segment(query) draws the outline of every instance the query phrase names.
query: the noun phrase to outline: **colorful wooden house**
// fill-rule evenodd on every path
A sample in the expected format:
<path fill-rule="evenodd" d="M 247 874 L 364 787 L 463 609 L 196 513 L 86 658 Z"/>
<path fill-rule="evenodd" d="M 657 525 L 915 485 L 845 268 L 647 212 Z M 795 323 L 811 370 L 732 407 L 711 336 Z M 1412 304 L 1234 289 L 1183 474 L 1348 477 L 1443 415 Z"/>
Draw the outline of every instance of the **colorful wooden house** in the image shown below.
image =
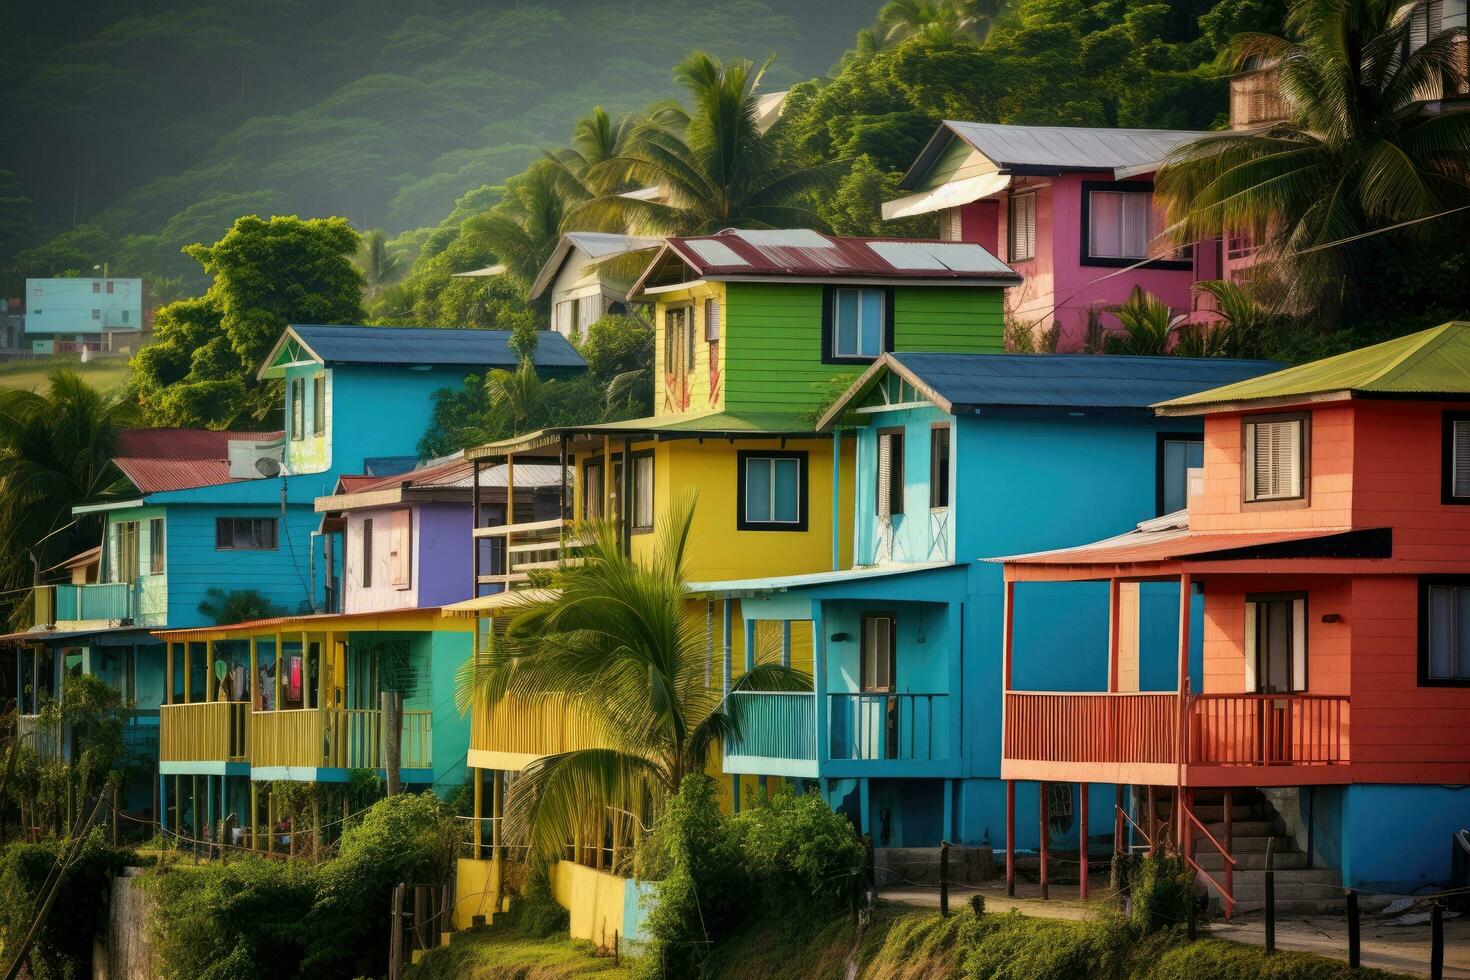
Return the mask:
<path fill-rule="evenodd" d="M 827 411 L 820 425 L 856 432 L 854 566 L 843 571 L 694 584 L 696 591 L 728 601 L 737 599 L 749 651 L 760 630 L 783 635 L 803 626 L 814 639 L 811 693 L 735 693 L 741 734 L 724 745 L 725 772 L 806 780 L 882 846 L 935 846 L 941 841 L 1000 846 L 1007 838 L 1000 768 L 1000 689 L 993 671 L 1001 659 L 1002 585 L 999 569 L 976 559 L 1021 548 L 1049 547 L 1085 528 L 1113 531 L 1182 505 L 1189 468 L 1200 462 L 1200 424 L 1158 419 L 1148 407 L 1155 401 L 1258 375 L 1276 366 L 1256 361 L 1068 355 L 903 353 L 886 353 Z M 1105 623 L 1105 597 L 1094 592 L 1032 609 L 1015 627 L 1054 652 L 1028 676 L 1048 689 L 1086 685 L 1092 668 L 1079 642 Z M 1055 810 L 1055 836 L 1077 837 L 1088 801 L 1067 792 Z M 1149 608 L 1175 609 L 1177 596 L 1149 591 Z"/>
<path fill-rule="evenodd" d="M 633 264 L 628 257 L 657 248 L 662 242 L 657 238 L 598 232 L 569 232 L 563 234 L 551 255 L 541 267 L 529 293 L 529 298 L 534 301 L 546 296 L 550 305 L 552 330 L 566 338 L 585 336 L 591 325 L 606 314 L 628 313 L 628 292 L 633 280 L 626 268 Z"/>
<path fill-rule="evenodd" d="M 1031 326 L 1038 339 L 1056 326 L 1059 351 L 1081 350 L 1089 341 L 1089 323 L 1099 324 L 1100 306 L 1124 302 L 1136 286 L 1161 298 L 1175 311 L 1194 310 L 1194 282 L 1225 277 L 1218 241 L 1178 250 L 1163 248 L 1158 240 L 1166 225 L 1153 200 L 1153 175 L 1171 151 L 1209 134 L 1191 131 L 1009 125 L 943 121 L 899 183 L 910 194 L 883 205 L 885 219 L 937 213 L 943 238 L 977 243 L 1004 259 L 1024 280 L 1008 294 L 1008 315 Z"/>
<path fill-rule="evenodd" d="M 1459 619 L 1470 606 L 1470 564 L 1464 549 L 1470 521 L 1470 323 L 1451 323 L 1407 337 L 1158 405 L 1163 428 L 1204 420 L 1204 464 L 1183 512 L 1098 543 L 1005 559 L 1008 628 L 1005 633 L 1003 780 L 1129 784 L 1137 791 L 1116 810 L 1115 838 L 1175 842 L 1228 909 L 1261 902 L 1263 851 L 1274 850 L 1277 900 L 1315 904 L 1340 900 L 1342 887 L 1403 894 L 1450 880 L 1451 835 L 1465 826 L 1470 768 L 1470 663 Z M 1072 644 L 1022 632 L 1021 624 L 1052 603 L 1062 582 L 1107 589 L 1112 617 L 1092 620 Z M 1171 620 L 1166 609 L 1141 609 L 1140 593 L 1162 582 L 1197 597 L 1203 616 Z M 1080 656 L 1071 684 L 1061 689 L 1048 669 L 1058 656 Z M 1174 644 L 1144 645 L 1139 638 L 1161 629 L 1174 634 Z"/>

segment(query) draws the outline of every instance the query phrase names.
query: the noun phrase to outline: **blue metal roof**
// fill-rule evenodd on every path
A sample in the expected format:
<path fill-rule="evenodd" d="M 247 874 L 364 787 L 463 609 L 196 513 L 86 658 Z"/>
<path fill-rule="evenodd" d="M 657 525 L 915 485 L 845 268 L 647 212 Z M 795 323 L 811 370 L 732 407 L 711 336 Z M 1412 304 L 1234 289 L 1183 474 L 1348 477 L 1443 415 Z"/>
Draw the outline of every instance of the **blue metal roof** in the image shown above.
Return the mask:
<path fill-rule="evenodd" d="M 429 327 L 388 327 L 345 325 L 294 325 L 289 329 L 324 363 L 345 363 L 395 365 L 449 365 L 471 367 L 515 366 L 519 359 L 509 344 L 512 333 L 507 330 Z M 534 359 L 538 367 L 585 368 L 585 362 L 565 337 L 552 331 L 540 331 Z"/>
<path fill-rule="evenodd" d="M 951 412 L 987 406 L 1144 409 L 1156 403 L 1277 371 L 1283 366 L 1275 361 L 1214 358 L 1072 354 L 973 354 L 905 352 L 886 355 L 942 401 Z"/>

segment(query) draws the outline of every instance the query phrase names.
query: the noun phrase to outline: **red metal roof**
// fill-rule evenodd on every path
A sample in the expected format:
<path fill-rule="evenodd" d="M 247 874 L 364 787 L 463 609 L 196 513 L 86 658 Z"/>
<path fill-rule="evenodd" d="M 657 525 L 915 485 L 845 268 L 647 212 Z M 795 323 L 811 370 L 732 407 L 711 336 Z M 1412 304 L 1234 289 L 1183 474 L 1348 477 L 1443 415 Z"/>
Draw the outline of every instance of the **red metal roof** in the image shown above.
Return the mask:
<path fill-rule="evenodd" d="M 461 455 L 443 462 L 414 470 L 385 477 L 343 476 L 338 493 L 362 493 L 401 487 L 446 487 L 469 486 L 472 476 L 473 464 Z"/>
<path fill-rule="evenodd" d="M 143 494 L 219 485 L 235 481 L 229 476 L 228 443 L 234 440 L 266 442 L 281 438 L 282 432 L 247 432 L 163 428 L 125 430 L 119 434 L 114 463 Z"/>
<path fill-rule="evenodd" d="M 811 230 L 755 230 L 727 229 L 714 235 L 671 238 L 634 287 L 635 293 L 645 287 L 670 250 L 700 277 L 777 277 L 939 280 L 976 280 L 1008 285 L 1020 281 L 1014 271 L 978 244 L 922 239 L 835 237 Z"/>

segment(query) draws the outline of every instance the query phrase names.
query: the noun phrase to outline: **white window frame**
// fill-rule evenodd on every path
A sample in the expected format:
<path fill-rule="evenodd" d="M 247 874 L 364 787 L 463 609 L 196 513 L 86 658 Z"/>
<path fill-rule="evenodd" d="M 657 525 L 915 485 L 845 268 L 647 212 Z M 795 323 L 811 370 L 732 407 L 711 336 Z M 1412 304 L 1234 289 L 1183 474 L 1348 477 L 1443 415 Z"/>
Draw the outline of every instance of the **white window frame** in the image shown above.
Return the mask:
<path fill-rule="evenodd" d="M 835 287 L 832 294 L 831 349 L 834 358 L 847 360 L 858 359 L 876 359 L 884 353 L 887 335 L 887 295 L 884 289 L 876 287 Z M 870 352 L 862 349 L 864 330 L 863 312 L 864 308 L 863 293 L 877 293 L 880 299 L 879 305 L 878 350 Z M 848 352 L 840 347 L 841 328 L 841 298 L 844 293 L 856 294 L 857 323 L 855 331 L 856 349 Z"/>

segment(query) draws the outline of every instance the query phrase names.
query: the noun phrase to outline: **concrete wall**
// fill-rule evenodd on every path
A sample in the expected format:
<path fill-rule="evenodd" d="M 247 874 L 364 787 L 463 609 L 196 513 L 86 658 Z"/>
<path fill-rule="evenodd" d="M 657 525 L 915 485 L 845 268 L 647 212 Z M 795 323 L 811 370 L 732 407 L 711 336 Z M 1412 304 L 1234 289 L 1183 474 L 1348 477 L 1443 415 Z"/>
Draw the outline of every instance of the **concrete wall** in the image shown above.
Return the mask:
<path fill-rule="evenodd" d="M 592 941 L 600 947 L 611 948 L 616 934 L 620 943 L 636 944 L 642 940 L 641 930 L 644 919 L 646 896 L 651 890 L 649 884 L 622 878 L 567 861 L 560 861 L 553 867 L 551 884 L 554 899 L 570 912 L 570 938 Z"/>

